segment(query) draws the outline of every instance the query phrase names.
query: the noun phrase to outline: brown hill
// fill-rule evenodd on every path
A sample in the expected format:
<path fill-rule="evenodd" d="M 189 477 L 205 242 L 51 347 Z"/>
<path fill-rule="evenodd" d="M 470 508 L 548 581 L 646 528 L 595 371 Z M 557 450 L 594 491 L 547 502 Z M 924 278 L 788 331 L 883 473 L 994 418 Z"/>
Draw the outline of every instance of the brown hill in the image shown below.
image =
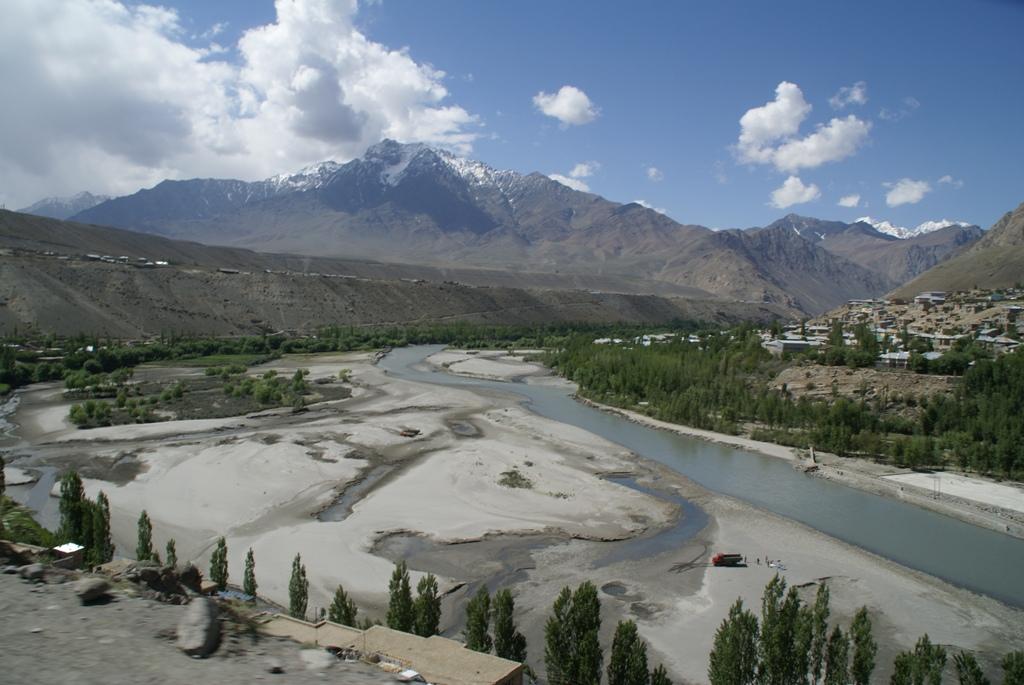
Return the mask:
<path fill-rule="evenodd" d="M 1024 202 L 1014 210 L 1005 214 L 977 243 L 960 255 L 933 268 L 892 292 L 893 297 L 909 298 L 925 290 L 966 290 L 976 287 L 991 289 L 1011 287 L 1024 281 Z"/>

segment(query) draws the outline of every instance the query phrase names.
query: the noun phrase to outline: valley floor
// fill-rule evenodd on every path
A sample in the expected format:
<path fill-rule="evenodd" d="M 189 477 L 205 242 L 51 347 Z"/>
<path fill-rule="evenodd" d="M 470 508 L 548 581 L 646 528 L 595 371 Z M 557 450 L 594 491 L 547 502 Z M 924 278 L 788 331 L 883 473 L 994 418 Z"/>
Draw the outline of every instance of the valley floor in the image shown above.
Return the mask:
<path fill-rule="evenodd" d="M 887 679 L 893 656 L 927 631 L 934 642 L 973 650 L 990 673 L 1003 652 L 1024 647 L 1024 612 L 894 564 L 796 523 L 700 487 L 679 474 L 580 429 L 530 414 L 513 395 L 421 384 L 388 376 L 368 354 L 288 356 L 259 368 L 288 373 L 307 367 L 310 382 L 351 368 L 353 397 L 312 406 L 304 413 L 276 410 L 241 417 L 79 430 L 66 422 L 67 407 L 55 385 L 35 385 L 21 392 L 14 437 L 5 445 L 14 467 L 29 470 L 78 468 L 90 495 L 104 490 L 112 502 L 114 540 L 122 554 L 133 555 L 138 514 L 144 508 L 152 518 L 157 549 L 175 537 L 179 559 L 193 559 L 205 568 L 217 536 L 226 535 L 232 580 L 240 579 L 246 549 L 254 548 L 259 594 L 285 604 L 291 560 L 299 552 L 310 576 L 310 608 L 325 607 L 339 582 L 354 595 L 362 613 L 382 620 L 393 559 L 408 558 L 414 578 L 430 570 L 440 576 L 445 597 L 442 630 L 451 637 L 460 635 L 466 598 L 480 585 L 514 588 L 519 626 L 528 637 L 531 666 L 543 674 L 543 626 L 560 588 L 590 579 L 602 590 L 603 618 L 602 643 L 609 645 L 616 621 L 633 617 L 652 649 L 651 663 L 664 662 L 677 681 L 704 682 L 714 631 L 737 596 L 757 611 L 762 589 L 776 571 L 754 561 L 765 557 L 784 560 L 783 576 L 809 598 L 820 581 L 831 585 L 833 618 L 846 626 L 858 606 L 869 606 L 880 648 L 876 677 Z M 544 375 L 544 369 L 501 353 L 446 352 L 429 361 L 452 372 L 502 379 Z M 704 511 L 709 521 L 679 544 L 661 544 L 686 521 L 672 499 L 681 495 Z M 747 568 L 710 568 L 709 554 L 738 549 L 749 556 Z M 31 484 L 8 488 L 20 500 L 36 501 Z M 606 477 L 627 473 L 651 495 Z M 196 374 L 197 370 L 140 369 L 137 374 Z M 54 515 L 56 498 L 46 496 L 43 518 Z"/>

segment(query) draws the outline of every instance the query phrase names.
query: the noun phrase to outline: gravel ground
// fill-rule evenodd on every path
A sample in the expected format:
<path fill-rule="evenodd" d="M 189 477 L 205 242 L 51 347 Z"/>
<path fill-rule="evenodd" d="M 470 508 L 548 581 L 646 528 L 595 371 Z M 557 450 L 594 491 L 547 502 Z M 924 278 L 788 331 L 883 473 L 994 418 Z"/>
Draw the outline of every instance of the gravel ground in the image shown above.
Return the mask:
<path fill-rule="evenodd" d="M 239 684 L 262 682 L 298 684 L 326 682 L 357 685 L 394 682 L 394 677 L 366 664 L 340 662 L 319 649 L 304 649 L 296 643 L 274 638 L 255 639 L 244 635 L 226 635 L 218 651 L 208 659 L 191 659 L 178 650 L 174 645 L 175 628 L 185 608 L 118 593 L 109 603 L 82 607 L 69 584 L 33 584 L 13 575 L 0 575 L 0 681 L 7 685 L 83 684 L 112 685 L 146 682 L 189 685 L 197 683 Z M 282 665 L 284 674 L 272 674 L 268 671 L 272 660 Z"/>

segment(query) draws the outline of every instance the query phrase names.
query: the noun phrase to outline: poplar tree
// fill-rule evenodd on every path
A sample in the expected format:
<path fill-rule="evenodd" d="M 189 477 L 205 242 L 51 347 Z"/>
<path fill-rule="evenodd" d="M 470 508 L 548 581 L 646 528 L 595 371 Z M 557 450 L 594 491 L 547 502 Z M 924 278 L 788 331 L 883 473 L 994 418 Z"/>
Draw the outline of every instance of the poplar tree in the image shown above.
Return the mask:
<path fill-rule="evenodd" d="M 1004 673 L 1003 685 L 1024 685 L 1024 651 L 1017 650 L 1008 654 L 1003 658 L 1002 665 Z"/>
<path fill-rule="evenodd" d="M 412 632 L 414 625 L 414 610 L 409 575 L 405 561 L 401 561 L 396 565 L 389 583 L 389 605 L 386 617 L 386 624 L 390 628 L 404 632 Z"/>
<path fill-rule="evenodd" d="M 247 552 L 245 560 L 243 583 L 243 592 L 252 597 L 256 597 L 258 585 L 255 576 L 255 567 L 254 552 L 251 546 Z"/>
<path fill-rule="evenodd" d="M 567 587 L 561 591 L 553 606 L 552 613 L 545 627 L 545 665 L 550 685 L 596 685 L 600 683 L 603 657 L 598 636 L 600 628 L 600 603 L 595 586 L 588 581 L 580 585 L 574 593 Z"/>
<path fill-rule="evenodd" d="M 826 649 L 824 685 L 846 685 L 849 681 L 849 639 L 837 625 L 830 636 Z"/>
<path fill-rule="evenodd" d="M 953 660 L 957 675 L 959 685 L 990 685 L 990 681 L 986 678 L 973 654 L 962 651 L 959 654 L 955 655 Z"/>
<path fill-rule="evenodd" d="M 414 630 L 415 634 L 425 637 L 438 634 L 441 615 L 441 600 L 437 580 L 433 573 L 429 573 L 420 579 L 417 586 L 417 597 L 414 603 Z"/>
<path fill-rule="evenodd" d="M 61 519 L 60 530 L 60 537 L 66 540 L 85 545 L 92 541 L 83 539 L 85 525 L 83 500 L 85 499 L 84 490 L 81 479 L 76 471 L 69 471 L 61 479 L 59 510 Z M 88 525 L 91 527 L 91 520 Z"/>
<path fill-rule="evenodd" d="M 853 654 L 850 675 L 854 685 L 869 685 L 875 665 L 875 658 L 877 651 L 877 644 L 873 638 L 871 621 L 866 608 L 862 606 L 856 613 L 851 624 L 850 635 L 853 646 Z"/>
<path fill-rule="evenodd" d="M 494 600 L 493 616 L 494 628 L 494 653 L 499 657 L 522 663 L 527 660 L 527 646 L 525 636 L 517 630 L 514 620 L 515 605 L 513 595 L 509 589 L 505 588 L 496 593 Z"/>
<path fill-rule="evenodd" d="M 941 685 L 942 674 L 947 658 L 946 652 L 942 647 L 932 644 L 926 633 L 917 642 L 913 651 L 899 653 L 894 662 L 894 671 L 891 681 L 892 685 Z"/>
<path fill-rule="evenodd" d="M 492 646 L 492 640 L 489 634 L 490 614 L 490 598 L 486 585 L 481 585 L 475 596 L 469 601 L 466 607 L 466 627 L 465 631 L 466 647 L 477 652 L 490 653 Z"/>
<path fill-rule="evenodd" d="M 228 578 L 228 566 L 226 541 L 224 537 L 220 537 L 211 556 L 210 567 L 210 578 L 216 585 L 218 589 L 222 591 L 226 589 Z"/>
<path fill-rule="evenodd" d="M 650 685 L 673 685 L 671 680 L 668 676 L 667 672 L 663 665 L 659 665 L 650 675 Z"/>
<path fill-rule="evenodd" d="M 334 595 L 333 599 L 328 611 L 328 619 L 332 622 L 351 627 L 355 627 L 357 622 L 357 607 L 353 599 L 348 596 L 342 585 L 339 584 Z"/>
<path fill-rule="evenodd" d="M 813 683 L 817 683 L 822 674 L 825 653 L 827 642 L 827 629 L 828 625 L 830 592 L 828 587 L 823 581 L 818 587 L 815 601 L 812 612 L 812 635 L 810 659 L 810 669 Z"/>
<path fill-rule="evenodd" d="M 712 685 L 748 685 L 755 682 L 758 668 L 758 648 L 759 628 L 756 616 L 744 608 L 742 599 L 738 599 L 730 608 L 729 613 L 715 633 L 712 651 L 709 658 L 708 678 Z"/>
<path fill-rule="evenodd" d="M 92 519 L 90 548 L 87 552 L 91 561 L 95 565 L 105 564 L 113 559 L 114 547 L 111 537 L 110 526 L 111 520 L 109 500 L 104 492 L 100 491 L 97 496 L 97 500 L 95 504 L 89 507 Z"/>
<path fill-rule="evenodd" d="M 304 619 L 306 613 L 308 598 L 308 589 L 309 585 L 305 567 L 301 561 L 301 556 L 298 552 L 293 559 L 291 575 L 289 583 L 289 613 L 293 618 Z"/>
<path fill-rule="evenodd" d="M 152 544 L 152 525 L 147 513 L 144 509 L 139 516 L 137 527 L 137 536 L 136 559 L 139 561 L 149 561 L 154 560 L 155 556 Z"/>
<path fill-rule="evenodd" d="M 620 621 L 617 626 L 612 645 L 608 668 L 608 685 L 648 685 L 649 677 L 647 660 L 646 645 L 639 636 L 635 622 L 631 621 Z"/>
<path fill-rule="evenodd" d="M 165 552 L 166 554 L 166 564 L 172 568 L 176 568 L 177 564 L 176 543 L 172 537 L 166 544 Z"/>

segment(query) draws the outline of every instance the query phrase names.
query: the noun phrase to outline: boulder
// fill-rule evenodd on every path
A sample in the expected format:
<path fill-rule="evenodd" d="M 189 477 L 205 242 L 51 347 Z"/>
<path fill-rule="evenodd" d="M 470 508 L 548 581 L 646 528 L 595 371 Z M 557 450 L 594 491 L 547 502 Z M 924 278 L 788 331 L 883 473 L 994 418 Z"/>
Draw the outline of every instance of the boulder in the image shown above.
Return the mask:
<path fill-rule="evenodd" d="M 205 657 L 217 650 L 220 640 L 221 628 L 218 613 L 218 608 L 215 602 L 207 598 L 197 598 L 188 604 L 178 624 L 177 631 L 177 646 L 188 655 L 199 658 Z"/>
<path fill-rule="evenodd" d="M 200 592 L 200 588 L 202 581 L 202 573 L 194 564 L 188 563 L 182 568 L 178 574 L 179 582 L 185 587 L 195 592 Z"/>
<path fill-rule="evenodd" d="M 34 580 L 43 581 L 45 574 L 45 568 L 42 564 L 36 563 L 21 566 L 18 570 L 19 575 L 24 579 L 29 580 Z"/>
<path fill-rule="evenodd" d="M 271 657 L 267 659 L 266 663 L 267 671 L 272 674 L 280 674 L 284 673 L 284 668 L 282 663 L 279 659 Z"/>
<path fill-rule="evenodd" d="M 218 591 L 218 587 L 216 583 L 210 580 L 203 580 L 200 584 L 199 593 L 205 595 L 210 595 L 214 594 Z"/>
<path fill-rule="evenodd" d="M 82 604 L 87 604 L 95 602 L 108 595 L 112 585 L 104 578 L 88 577 L 79 580 L 74 583 L 73 588 L 76 595 L 80 600 Z"/>

